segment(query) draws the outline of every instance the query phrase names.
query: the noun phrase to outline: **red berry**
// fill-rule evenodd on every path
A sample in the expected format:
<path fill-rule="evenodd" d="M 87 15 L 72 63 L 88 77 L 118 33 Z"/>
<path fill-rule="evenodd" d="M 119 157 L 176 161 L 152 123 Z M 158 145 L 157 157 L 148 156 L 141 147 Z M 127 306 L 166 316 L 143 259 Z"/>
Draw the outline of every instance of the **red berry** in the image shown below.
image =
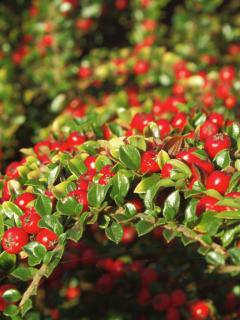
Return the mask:
<path fill-rule="evenodd" d="M 218 125 L 210 121 L 206 121 L 203 125 L 200 126 L 200 130 L 199 135 L 200 140 L 205 140 L 205 139 L 214 135 L 219 131 Z"/>
<path fill-rule="evenodd" d="M 68 137 L 66 141 L 69 146 L 74 146 L 83 144 L 86 140 L 86 137 L 78 132 L 72 132 Z"/>
<path fill-rule="evenodd" d="M 88 209 L 88 200 L 87 193 L 86 191 L 78 190 L 74 190 L 69 193 L 69 196 L 71 196 L 75 198 L 78 202 L 82 204 L 83 208 L 83 211 L 87 211 Z"/>
<path fill-rule="evenodd" d="M 1 296 L 8 290 L 11 289 L 15 289 L 17 288 L 13 285 L 9 284 L 4 284 L 0 286 L 0 312 L 3 312 L 10 303 Z"/>
<path fill-rule="evenodd" d="M 169 178 L 171 177 L 171 173 L 173 169 L 173 167 L 170 163 L 166 163 L 162 168 L 161 172 L 162 178 Z"/>
<path fill-rule="evenodd" d="M 215 112 L 214 112 L 210 114 L 208 118 L 209 121 L 215 124 L 220 128 L 222 127 L 224 123 L 224 119 L 223 115 Z"/>
<path fill-rule="evenodd" d="M 171 123 L 172 127 L 175 128 L 182 130 L 183 130 L 187 123 L 187 118 L 185 114 L 183 113 L 179 113 L 175 115 Z"/>
<path fill-rule="evenodd" d="M 96 291 L 103 294 L 110 293 L 112 291 L 114 284 L 115 280 L 113 275 L 109 274 L 104 274 L 97 280 L 96 285 Z"/>
<path fill-rule="evenodd" d="M 65 296 L 67 300 L 73 300 L 79 298 L 81 293 L 81 289 L 78 287 L 68 287 L 66 291 Z"/>
<path fill-rule="evenodd" d="M 169 308 L 171 304 L 171 300 L 169 295 L 165 293 L 160 293 L 153 297 L 152 305 L 154 310 L 156 311 L 160 311 L 167 310 Z"/>
<path fill-rule="evenodd" d="M 159 166 L 156 160 L 157 154 L 153 151 L 146 151 L 142 156 L 141 161 L 141 165 L 140 170 L 142 174 L 149 173 L 159 172 L 160 170 Z"/>
<path fill-rule="evenodd" d="M 130 244 L 135 241 L 137 237 L 137 233 L 134 227 L 128 226 L 124 226 L 123 229 L 123 236 L 121 240 L 121 243 L 126 244 Z"/>
<path fill-rule="evenodd" d="M 18 178 L 19 177 L 19 173 L 17 169 L 21 164 L 21 163 L 16 161 L 11 163 L 7 166 L 6 170 L 6 174 L 9 178 L 14 179 Z"/>
<path fill-rule="evenodd" d="M 153 269 L 149 267 L 150 268 L 146 268 L 142 270 L 141 275 L 141 282 L 142 286 L 147 287 L 145 286 L 149 286 L 152 283 L 157 281 L 158 279 L 158 273 Z"/>
<path fill-rule="evenodd" d="M 44 245 L 47 250 L 51 250 L 55 247 L 58 240 L 58 237 L 56 233 L 48 229 L 43 228 L 37 235 L 35 240 L 43 245 Z"/>
<path fill-rule="evenodd" d="M 220 71 L 219 75 L 221 80 L 224 82 L 230 83 L 234 80 L 235 76 L 235 70 L 233 66 L 226 66 L 224 67 L 223 67 Z"/>
<path fill-rule="evenodd" d="M 190 307 L 190 312 L 191 314 L 196 320 L 207 319 L 210 313 L 210 310 L 208 306 L 205 301 L 200 300 L 196 300 L 198 301 L 193 302 Z"/>
<path fill-rule="evenodd" d="M 229 183 L 231 179 L 231 176 L 223 172 L 219 171 L 213 171 L 208 177 L 206 183 L 206 189 L 213 189 L 217 191 L 222 194 L 224 194 L 227 190 L 229 186 Z"/>
<path fill-rule="evenodd" d="M 163 138 L 167 136 L 171 131 L 171 127 L 168 121 L 164 119 L 161 119 L 157 121 L 157 125 L 158 123 L 161 138 Z"/>
<path fill-rule="evenodd" d="M 126 9 L 128 5 L 128 0 L 115 0 L 115 5 L 116 9 L 120 11 Z"/>
<path fill-rule="evenodd" d="M 16 227 L 12 227 L 5 231 L 5 232 L 2 239 L 2 246 L 5 251 L 11 254 L 18 254 L 22 249 L 28 242 L 28 235 L 23 229 Z"/>
<path fill-rule="evenodd" d="M 88 18 L 84 19 L 78 19 L 76 22 L 76 28 L 84 32 L 87 32 L 92 26 L 94 22 L 92 19 Z"/>
<path fill-rule="evenodd" d="M 166 316 L 166 320 L 180 320 L 181 316 L 180 317 L 180 312 L 178 311 L 179 310 L 173 307 L 170 307 L 167 312 Z"/>
<path fill-rule="evenodd" d="M 137 75 L 142 75 L 148 72 L 149 68 L 149 64 L 148 61 L 142 60 L 139 61 L 138 60 L 134 66 L 134 74 Z"/>
<path fill-rule="evenodd" d="M 229 96 L 225 98 L 224 102 L 227 109 L 231 109 L 235 107 L 237 103 L 237 100 L 235 96 L 231 95 L 229 95 Z"/>
<path fill-rule="evenodd" d="M 240 192 L 231 192 L 227 194 L 224 195 L 227 197 L 235 198 L 239 198 L 240 196 Z"/>
<path fill-rule="evenodd" d="M 131 122 L 131 128 L 134 129 L 139 130 L 137 131 L 143 132 L 144 128 L 151 122 L 154 121 L 152 114 L 142 113 L 137 113 L 133 118 Z"/>
<path fill-rule="evenodd" d="M 15 203 L 16 205 L 24 211 L 27 207 L 27 206 L 30 202 L 34 201 L 36 197 L 35 196 L 34 194 L 26 192 L 27 193 L 24 193 L 16 198 Z"/>
<path fill-rule="evenodd" d="M 210 108 L 213 107 L 214 103 L 214 97 L 212 93 L 210 92 L 205 92 L 207 93 L 203 94 L 202 99 L 202 101 L 206 108 Z"/>
<path fill-rule="evenodd" d="M 41 216 L 38 214 L 34 208 L 27 208 L 24 213 L 20 218 L 20 219 L 22 223 L 22 229 L 28 233 L 33 234 L 35 234 L 39 232 L 40 230 L 40 226 L 39 228 L 38 224 L 41 219 Z"/>
<path fill-rule="evenodd" d="M 219 152 L 223 150 L 230 149 L 231 145 L 231 142 L 230 137 L 224 134 L 216 134 L 216 135 L 209 137 L 205 140 L 205 144 L 204 147 L 207 153 L 209 154 L 210 158 L 214 158 L 217 154 Z"/>
<path fill-rule="evenodd" d="M 87 67 L 81 66 L 78 72 L 78 77 L 82 79 L 85 79 L 90 77 L 92 72 L 90 68 L 91 67 Z"/>
<path fill-rule="evenodd" d="M 136 212 L 142 212 L 144 209 L 143 203 L 141 199 L 137 198 L 134 198 L 132 199 L 127 202 L 133 205 L 134 205 Z"/>
<path fill-rule="evenodd" d="M 84 161 L 84 163 L 86 167 L 89 174 L 95 174 L 96 170 L 95 166 L 96 158 L 97 157 L 92 156 L 88 156 Z"/>
<path fill-rule="evenodd" d="M 142 306 L 146 305 L 150 302 L 151 298 L 151 295 L 148 288 L 144 287 L 142 288 L 141 288 L 138 294 L 137 299 L 138 304 Z"/>
<path fill-rule="evenodd" d="M 171 294 L 171 302 L 172 306 L 177 307 L 179 307 L 186 303 L 186 295 L 184 291 L 180 289 L 178 289 L 174 290 Z"/>

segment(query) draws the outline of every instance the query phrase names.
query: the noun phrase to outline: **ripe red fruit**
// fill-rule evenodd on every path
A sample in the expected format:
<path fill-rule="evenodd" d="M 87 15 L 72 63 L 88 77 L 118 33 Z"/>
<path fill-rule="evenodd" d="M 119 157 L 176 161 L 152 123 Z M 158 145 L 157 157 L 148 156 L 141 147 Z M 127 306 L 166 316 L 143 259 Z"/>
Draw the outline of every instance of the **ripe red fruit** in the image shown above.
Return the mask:
<path fill-rule="evenodd" d="M 96 170 L 95 166 L 96 158 L 97 157 L 92 156 L 88 156 L 84 161 L 84 163 L 86 167 L 89 174 L 95 174 Z"/>
<path fill-rule="evenodd" d="M 91 18 L 87 18 L 85 19 L 78 19 L 76 22 L 76 28 L 84 32 L 87 32 L 92 26 L 94 22 Z"/>
<path fill-rule="evenodd" d="M 205 140 L 205 143 L 204 148 L 208 154 L 209 154 L 210 158 L 214 158 L 218 152 L 219 152 L 223 150 L 230 149 L 231 147 L 231 142 L 230 137 L 224 134 L 216 134 L 216 135 L 209 137 Z"/>
<path fill-rule="evenodd" d="M 239 198 L 240 196 L 240 192 L 231 192 L 227 194 L 224 195 L 227 197 L 235 198 Z"/>
<path fill-rule="evenodd" d="M 85 79 L 90 77 L 92 73 L 91 69 L 89 68 L 91 67 L 87 67 L 81 66 L 78 71 L 78 77 L 82 79 Z"/>
<path fill-rule="evenodd" d="M 172 127 L 175 128 L 182 130 L 183 130 L 187 123 L 187 118 L 185 114 L 183 113 L 179 113 L 175 115 L 171 123 Z"/>
<path fill-rule="evenodd" d="M 151 295 L 148 288 L 144 287 L 142 288 L 141 288 L 138 294 L 137 299 L 138 304 L 142 306 L 146 305 L 150 302 L 151 298 Z"/>
<path fill-rule="evenodd" d="M 173 167 L 170 163 L 166 163 L 162 168 L 161 172 L 162 178 L 169 178 L 171 177 L 171 173 L 173 169 Z"/>
<path fill-rule="evenodd" d="M 167 312 L 166 316 L 166 320 L 180 320 L 181 316 L 179 311 L 177 311 L 179 310 L 173 307 L 170 307 Z"/>
<path fill-rule="evenodd" d="M 34 194 L 26 192 L 27 193 L 24 193 L 17 197 L 15 201 L 15 204 L 24 211 L 27 207 L 27 206 L 30 202 L 34 201 L 36 197 L 35 196 Z"/>
<path fill-rule="evenodd" d="M 180 289 L 178 289 L 174 290 L 171 294 L 171 305 L 175 307 L 179 307 L 186 303 L 186 295 L 184 291 Z"/>
<path fill-rule="evenodd" d="M 223 115 L 215 112 L 214 112 L 210 114 L 208 118 L 208 122 L 209 121 L 215 124 L 220 128 L 222 127 L 224 123 L 224 119 Z"/>
<path fill-rule="evenodd" d="M 213 210 L 214 206 L 218 200 L 212 197 L 208 196 L 204 196 L 204 197 L 200 199 L 198 203 L 196 208 L 196 212 L 197 216 L 201 215 L 204 211 L 211 210 Z"/>
<path fill-rule="evenodd" d="M 66 291 L 65 296 L 67 300 L 73 300 L 79 298 L 81 293 L 81 289 L 78 287 L 68 287 Z"/>
<path fill-rule="evenodd" d="M 154 121 L 153 115 L 152 114 L 144 113 L 137 113 L 133 118 L 130 125 L 132 129 L 135 129 L 141 132 L 143 132 L 144 128 L 151 122 Z"/>
<path fill-rule="evenodd" d="M 28 235 L 23 229 L 16 227 L 12 227 L 5 231 L 5 232 L 2 239 L 2 246 L 5 251 L 11 254 L 18 254 L 22 249 L 28 242 Z"/>
<path fill-rule="evenodd" d="M 170 307 L 171 303 L 171 300 L 169 295 L 165 293 L 161 293 L 156 295 L 153 297 L 152 305 L 154 310 L 157 311 L 161 311 L 166 310 Z"/>
<path fill-rule="evenodd" d="M 39 232 L 40 230 L 40 226 L 39 228 L 38 224 L 41 219 L 41 216 L 38 214 L 34 208 L 27 208 L 22 216 L 20 216 L 20 219 L 22 223 L 22 229 L 28 233 L 31 234 L 35 234 Z"/>
<path fill-rule="evenodd" d="M 206 183 L 206 189 L 213 189 L 217 191 L 222 194 L 224 194 L 227 190 L 228 189 L 230 180 L 231 180 L 231 176 L 223 172 L 219 171 L 215 170 L 217 171 L 213 171 L 208 177 Z"/>
<path fill-rule="evenodd" d="M 227 83 L 231 83 L 234 80 L 235 76 L 235 70 L 233 66 L 224 66 L 220 71 L 219 76 L 222 81 Z"/>
<path fill-rule="evenodd" d="M 135 198 L 128 201 L 128 203 L 129 203 L 133 205 L 134 205 L 136 212 L 142 212 L 144 209 L 143 203 L 141 199 L 137 198 Z"/>
<path fill-rule="evenodd" d="M 210 121 L 206 121 L 205 123 L 200 126 L 200 130 L 199 135 L 200 140 L 205 140 L 205 139 L 214 135 L 219 131 L 218 125 Z"/>
<path fill-rule="evenodd" d="M 168 121 L 164 119 L 161 119 L 157 121 L 157 125 L 158 123 L 161 138 L 163 138 L 167 136 L 171 131 L 171 127 Z"/>
<path fill-rule="evenodd" d="M 110 293 L 112 291 L 114 284 L 115 280 L 113 275 L 109 274 L 104 274 L 97 280 L 96 285 L 96 291 L 103 294 Z"/>
<path fill-rule="evenodd" d="M 149 68 L 149 64 L 148 61 L 142 60 L 139 61 L 138 60 L 134 66 L 134 69 L 133 70 L 135 75 L 142 75 L 148 72 Z"/>
<path fill-rule="evenodd" d="M 44 228 L 37 234 L 36 239 L 36 241 L 44 245 L 47 250 L 52 250 L 55 246 L 58 240 L 58 237 L 56 233 L 48 229 Z"/>
<path fill-rule="evenodd" d="M 159 172 L 160 170 L 159 166 L 156 160 L 157 154 L 156 152 L 152 151 L 147 151 L 142 155 L 141 162 L 140 170 L 142 174 L 149 173 Z"/>
<path fill-rule="evenodd" d="M 18 162 L 16 161 L 11 163 L 7 166 L 6 170 L 6 174 L 9 178 L 14 179 L 18 178 L 19 177 L 19 173 L 17 169 L 21 164 L 21 162 Z"/>
<path fill-rule="evenodd" d="M 210 92 L 205 92 L 207 93 L 203 94 L 202 99 L 203 104 L 207 107 L 205 108 L 209 108 L 213 107 L 214 103 L 214 97 L 212 93 Z"/>
<path fill-rule="evenodd" d="M 158 275 L 157 271 L 156 271 L 153 269 L 149 267 L 150 268 L 146 268 L 142 270 L 141 275 L 141 282 L 142 286 L 147 287 L 145 286 L 149 286 L 152 283 L 157 281 L 158 279 Z"/>
<path fill-rule="evenodd" d="M 71 196 L 75 198 L 78 202 L 82 204 L 83 208 L 83 211 L 87 211 L 88 209 L 88 200 L 87 193 L 86 191 L 78 190 L 74 190 L 69 193 L 69 196 Z"/>
<path fill-rule="evenodd" d="M 121 11 L 127 8 L 128 4 L 128 0 L 115 0 L 115 6 L 117 10 Z"/>
<path fill-rule="evenodd" d="M 68 137 L 66 141 L 69 146 L 74 146 L 83 144 L 86 140 L 86 137 L 78 132 L 74 131 L 76 132 L 72 132 Z"/>
<path fill-rule="evenodd" d="M 121 243 L 126 244 L 130 244 L 135 241 L 137 237 L 137 233 L 134 227 L 128 226 L 124 226 L 123 229 L 123 236 L 121 240 Z"/>
<path fill-rule="evenodd" d="M 235 96 L 231 95 L 229 95 L 229 96 L 225 98 L 224 103 L 227 109 L 231 109 L 235 107 L 237 103 L 237 98 Z"/>
<path fill-rule="evenodd" d="M 190 307 L 190 312 L 194 319 L 198 320 L 207 319 L 210 313 L 210 310 L 208 306 L 205 301 L 200 300 L 196 300 L 198 301 L 193 302 Z"/>

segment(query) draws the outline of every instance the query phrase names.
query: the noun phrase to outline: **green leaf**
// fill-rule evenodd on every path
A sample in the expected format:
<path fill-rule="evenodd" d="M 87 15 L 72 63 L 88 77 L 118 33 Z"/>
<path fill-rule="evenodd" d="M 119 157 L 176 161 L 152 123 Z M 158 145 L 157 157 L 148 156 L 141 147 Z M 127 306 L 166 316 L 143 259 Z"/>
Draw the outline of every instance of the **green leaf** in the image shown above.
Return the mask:
<path fill-rule="evenodd" d="M 218 216 L 213 215 L 217 212 L 206 211 L 201 217 L 200 223 L 193 229 L 201 233 L 206 233 L 212 236 L 213 235 L 214 235 L 217 233 L 220 226 L 222 222 L 222 218 L 221 220 Z"/>
<path fill-rule="evenodd" d="M 18 290 L 14 289 L 9 289 L 5 291 L 2 296 L 3 296 L 3 298 L 9 302 L 16 302 L 20 300 L 21 296 L 20 292 Z"/>
<path fill-rule="evenodd" d="M 235 264 L 239 265 L 240 263 L 240 248 L 230 248 L 232 249 L 228 250 L 228 252 L 234 264 Z"/>
<path fill-rule="evenodd" d="M 240 127 L 238 123 L 233 123 L 233 124 L 229 126 L 228 125 L 226 130 L 227 132 L 227 133 L 232 139 L 237 140 L 239 138 L 240 134 Z"/>
<path fill-rule="evenodd" d="M 58 177 L 60 172 L 60 165 L 56 164 L 52 164 L 48 166 L 50 171 L 48 177 L 48 184 L 50 187 L 54 184 Z"/>
<path fill-rule="evenodd" d="M 221 239 L 222 241 L 223 246 L 226 247 L 233 241 L 235 234 L 236 230 L 234 229 L 229 229 L 231 230 L 227 230 L 223 235 Z"/>
<path fill-rule="evenodd" d="M 21 266 L 17 268 L 11 273 L 11 277 L 12 276 L 23 281 L 27 281 L 32 279 L 35 274 L 37 270 L 37 269 L 29 267 L 21 267 Z"/>
<path fill-rule="evenodd" d="M 41 244 L 35 241 L 29 243 L 25 246 L 24 247 L 24 251 L 25 251 L 29 254 L 27 255 L 31 255 L 37 258 L 41 258 L 42 259 L 47 251 L 45 247 Z"/>
<path fill-rule="evenodd" d="M 25 315 L 32 307 L 32 300 L 30 299 L 28 299 L 21 308 L 21 315 L 24 316 L 25 316 Z"/>
<path fill-rule="evenodd" d="M 136 136 L 132 136 L 128 137 L 127 141 L 133 146 L 143 151 L 146 151 L 146 142 L 143 136 L 142 136 L 134 135 Z"/>
<path fill-rule="evenodd" d="M 73 197 L 68 196 L 63 199 L 58 200 L 56 207 L 56 208 L 61 214 L 69 216 L 76 216 L 80 214 L 82 210 L 83 207 L 82 204 L 78 203 Z"/>
<path fill-rule="evenodd" d="M 35 201 L 34 206 L 37 212 L 42 216 L 51 214 L 52 210 L 52 203 L 49 197 L 48 197 L 44 195 L 39 195 Z"/>
<path fill-rule="evenodd" d="M 216 218 L 217 217 L 219 219 L 237 220 L 240 220 L 240 210 L 236 211 L 226 211 L 218 212 L 214 214 Z"/>
<path fill-rule="evenodd" d="M 141 236 L 148 233 L 153 230 L 154 226 L 154 224 L 148 221 L 142 220 L 140 220 L 136 225 L 136 230 L 139 236 Z"/>
<path fill-rule="evenodd" d="M 190 178 L 192 175 L 192 173 L 190 169 L 186 164 L 181 161 L 176 159 L 173 159 L 167 162 L 167 163 L 172 165 L 174 169 L 174 171 L 179 172 L 177 173 L 182 173 L 186 178 Z M 172 176 L 171 177 L 172 179 Z"/>
<path fill-rule="evenodd" d="M 15 216 L 20 216 L 24 213 L 23 212 L 18 206 L 13 203 L 9 201 L 4 201 L 2 205 L 2 209 L 4 214 L 9 218 L 11 219 Z"/>
<path fill-rule="evenodd" d="M 68 168 L 73 175 L 77 178 L 81 175 L 85 173 L 87 170 L 86 166 L 85 165 L 83 160 L 78 158 L 72 158 L 68 163 Z"/>
<path fill-rule="evenodd" d="M 177 191 L 172 192 L 166 199 L 164 205 L 163 211 L 163 215 L 167 220 L 171 220 L 177 215 L 180 205 L 180 197 L 178 189 Z"/>
<path fill-rule="evenodd" d="M 110 194 L 111 198 L 115 200 L 115 201 L 118 205 L 122 205 L 124 201 L 124 199 L 128 192 L 130 185 L 129 179 L 125 173 L 124 171 L 120 170 L 112 179 L 112 189 Z"/>
<path fill-rule="evenodd" d="M 4 216 L 5 218 L 4 213 L 3 215 L 0 208 L 0 238 L 1 240 L 4 233 Z"/>
<path fill-rule="evenodd" d="M 217 154 L 213 160 L 215 161 L 217 165 L 223 169 L 224 169 L 229 166 L 230 166 L 231 162 L 231 159 L 230 154 L 228 150 L 224 150 L 218 153 Z"/>
<path fill-rule="evenodd" d="M 207 262 L 216 266 L 219 265 L 224 265 L 225 261 L 225 259 L 223 255 L 214 251 L 209 251 L 206 255 L 206 260 Z"/>
<path fill-rule="evenodd" d="M 85 212 L 83 213 L 82 213 L 77 222 L 71 229 L 67 231 L 67 239 L 70 239 L 76 242 L 78 242 L 82 237 L 84 231 L 84 227 L 88 216 L 89 216 L 89 213 Z"/>
<path fill-rule="evenodd" d="M 162 150 L 158 153 L 157 158 L 157 162 L 161 170 L 163 168 L 164 164 L 166 164 L 168 161 L 169 163 L 170 157 L 166 151 Z"/>
<path fill-rule="evenodd" d="M 15 316 L 19 313 L 19 309 L 18 306 L 14 305 L 9 305 L 4 311 L 4 315 L 8 316 L 10 317 Z"/>
<path fill-rule="evenodd" d="M 104 155 L 101 155 L 97 157 L 95 163 L 95 169 L 96 167 L 97 171 L 100 171 L 104 166 L 108 165 L 112 165 L 112 161 L 109 159 L 110 158 Z"/>
<path fill-rule="evenodd" d="M 187 207 L 186 206 L 185 215 L 185 223 L 189 223 L 195 221 L 196 219 L 197 218 L 195 212 L 196 214 L 196 208 L 198 201 L 197 199 L 191 199 Z"/>
<path fill-rule="evenodd" d="M 59 218 L 57 216 L 53 215 L 45 215 L 47 216 L 43 216 L 39 223 L 39 225 L 40 227 L 52 229 L 57 235 L 61 235 L 63 232 L 63 227 L 59 221 Z"/>
<path fill-rule="evenodd" d="M 88 200 L 89 204 L 91 207 L 100 208 L 102 204 L 105 199 L 110 186 L 111 185 L 106 185 L 106 186 L 98 184 L 93 184 L 88 191 Z"/>
<path fill-rule="evenodd" d="M 14 267 L 16 263 L 16 255 L 7 253 L 6 251 L 5 251 L 0 254 L 0 274 L 7 272 L 11 272 L 11 271 Z"/>
<path fill-rule="evenodd" d="M 177 232 L 169 230 L 166 230 L 166 228 L 163 232 L 163 236 L 165 240 L 169 243 L 170 242 L 176 237 L 177 233 Z"/>
<path fill-rule="evenodd" d="M 173 187 L 175 184 L 175 182 L 170 179 L 166 178 L 167 179 L 160 179 L 162 178 L 158 175 L 160 174 L 154 174 L 149 177 L 143 177 L 139 184 L 136 187 L 134 191 L 134 193 L 146 193 L 154 184 L 159 183 L 161 187 L 166 187 L 164 188 Z"/>
<path fill-rule="evenodd" d="M 113 224 L 109 227 L 105 229 L 106 236 L 112 241 L 116 243 L 117 245 L 120 242 L 123 236 L 123 229 L 121 225 L 117 223 L 111 223 Z"/>
<path fill-rule="evenodd" d="M 135 170 L 139 169 L 141 161 L 141 157 L 139 152 L 137 148 L 131 145 L 124 145 L 120 147 L 119 152 L 119 158 L 122 163 L 128 168 L 132 170 Z"/>

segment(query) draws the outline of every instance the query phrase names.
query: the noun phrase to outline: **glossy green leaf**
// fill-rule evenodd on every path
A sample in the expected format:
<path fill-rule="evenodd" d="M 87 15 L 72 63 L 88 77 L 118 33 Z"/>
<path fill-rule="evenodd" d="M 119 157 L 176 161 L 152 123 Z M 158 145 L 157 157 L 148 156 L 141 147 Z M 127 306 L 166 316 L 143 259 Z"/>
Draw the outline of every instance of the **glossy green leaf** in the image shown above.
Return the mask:
<path fill-rule="evenodd" d="M 117 244 L 121 241 L 123 234 L 123 229 L 121 225 L 117 223 L 111 223 L 113 224 L 109 227 L 105 229 L 106 236 L 112 241 L 116 243 Z"/>
<path fill-rule="evenodd" d="M 132 170 L 135 170 L 139 169 L 141 161 L 141 157 L 139 152 L 137 148 L 131 145 L 124 145 L 120 147 L 119 152 L 119 158 L 122 163 L 128 168 Z"/>
<path fill-rule="evenodd" d="M 163 212 L 163 216 L 168 220 L 172 220 L 177 215 L 180 205 L 180 198 L 179 191 L 173 191 L 166 199 L 164 205 Z"/>

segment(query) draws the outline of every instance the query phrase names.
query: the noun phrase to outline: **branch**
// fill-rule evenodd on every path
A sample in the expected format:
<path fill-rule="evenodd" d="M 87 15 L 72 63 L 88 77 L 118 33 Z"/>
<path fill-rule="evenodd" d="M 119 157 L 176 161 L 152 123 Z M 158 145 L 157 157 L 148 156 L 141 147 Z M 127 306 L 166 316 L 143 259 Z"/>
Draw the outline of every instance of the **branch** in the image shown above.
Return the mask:
<path fill-rule="evenodd" d="M 220 274 L 235 273 L 240 273 L 240 265 L 223 265 L 221 266 L 220 266 L 216 268 L 210 268 L 210 270 L 214 269 L 214 271 Z"/>
<path fill-rule="evenodd" d="M 207 243 L 203 240 L 201 235 L 197 234 L 193 231 L 182 225 L 166 224 L 167 225 L 162 225 L 162 227 L 168 230 L 173 231 L 179 232 L 188 238 L 195 241 L 199 243 L 204 247 L 214 251 L 225 256 L 225 257 L 229 255 L 228 254 L 222 246 L 216 243 L 207 244 L 209 243 Z"/>
<path fill-rule="evenodd" d="M 42 265 L 39 270 L 38 270 L 34 276 L 32 281 L 25 292 L 24 293 L 21 300 L 19 304 L 20 309 L 22 309 L 27 300 L 33 295 L 35 295 L 37 294 L 37 290 L 39 286 L 39 284 L 41 280 L 45 275 L 48 270 L 49 265 L 47 264 L 42 264 Z M 53 251 L 53 252 L 57 252 L 61 250 L 62 249 L 62 245 L 57 245 Z M 51 262 L 50 260 L 49 264 Z"/>

